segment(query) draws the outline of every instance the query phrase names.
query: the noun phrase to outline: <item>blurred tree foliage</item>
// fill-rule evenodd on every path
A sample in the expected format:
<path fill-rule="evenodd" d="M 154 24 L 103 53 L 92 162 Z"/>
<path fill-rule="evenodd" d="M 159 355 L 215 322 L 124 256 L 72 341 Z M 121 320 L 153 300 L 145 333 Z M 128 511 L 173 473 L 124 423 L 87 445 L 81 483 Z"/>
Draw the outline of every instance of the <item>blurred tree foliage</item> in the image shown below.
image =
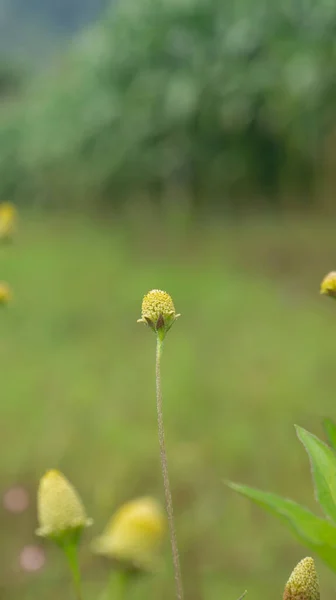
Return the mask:
<path fill-rule="evenodd" d="M 115 201 L 135 192 L 148 191 L 157 199 L 170 186 L 179 186 L 189 194 L 195 207 L 211 200 L 227 204 L 242 198 L 268 197 L 273 203 L 281 202 L 285 192 L 294 189 L 307 203 L 313 200 L 317 182 L 323 169 L 325 149 L 336 122 L 336 3 L 331 0 L 283 0 L 279 2 L 262 0 L 121 0 L 108 12 L 103 20 L 80 35 L 66 57 L 32 83 L 21 106 L 3 116 L 0 126 L 0 191 L 2 196 L 36 198 L 50 202 L 78 197 Z"/>
<path fill-rule="evenodd" d="M 107 4 L 107 0 L 0 0 L 0 51 L 10 56 L 27 56 L 39 61 L 51 55 L 62 43 L 65 38 L 89 23 L 98 16 Z"/>
<path fill-rule="evenodd" d="M 18 97 L 26 85 L 28 74 L 27 70 L 22 65 L 15 62 L 6 60 L 7 61 L 0 61 L 0 102 L 10 98 L 12 99 Z"/>

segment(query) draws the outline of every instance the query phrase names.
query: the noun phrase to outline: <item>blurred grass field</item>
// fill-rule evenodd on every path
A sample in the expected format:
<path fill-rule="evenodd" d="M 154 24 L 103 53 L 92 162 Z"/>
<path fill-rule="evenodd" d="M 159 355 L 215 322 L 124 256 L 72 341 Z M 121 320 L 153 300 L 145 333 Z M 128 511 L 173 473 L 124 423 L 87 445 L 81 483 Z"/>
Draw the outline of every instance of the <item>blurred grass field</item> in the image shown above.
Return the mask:
<path fill-rule="evenodd" d="M 236 600 L 246 588 L 249 600 L 281 597 L 285 581 L 297 561 L 308 553 L 274 519 L 236 495 L 224 485 L 228 478 L 289 496 L 315 509 L 307 458 L 294 433 L 295 422 L 321 435 L 321 418 L 335 415 L 336 306 L 318 295 L 320 279 L 336 265 L 334 225 L 314 219 L 253 220 L 246 223 L 221 225 L 212 223 L 163 227 L 147 219 L 132 218 L 101 221 L 87 218 L 21 215 L 20 232 L 14 244 L 0 248 L 0 278 L 10 282 L 14 291 L 13 305 L 0 312 L 0 434 L 1 438 L 0 475 L 1 494 L 15 484 L 25 485 L 30 495 L 30 508 L 21 515 L 13 515 L 0 508 L 0 597 L 16 600 L 73 598 L 62 559 L 48 544 L 46 568 L 33 575 L 21 571 L 18 558 L 24 545 L 36 543 L 35 493 L 39 478 L 47 468 L 59 467 L 75 484 L 95 522 L 83 542 L 82 561 L 86 583 L 86 598 L 97 598 L 103 588 L 108 566 L 90 555 L 89 540 L 99 532 L 117 505 L 135 496 L 151 493 L 163 501 L 156 426 L 154 375 L 155 338 L 151 332 L 137 323 L 143 294 L 153 287 L 169 290 L 181 317 L 167 338 L 163 362 L 163 380 L 167 446 L 174 495 L 176 519 L 187 598 L 191 600 Z M 168 541 L 162 571 L 134 589 L 134 599 L 166 599 L 174 597 Z M 323 599 L 328 600 L 334 589 L 334 576 L 318 562 Z"/>

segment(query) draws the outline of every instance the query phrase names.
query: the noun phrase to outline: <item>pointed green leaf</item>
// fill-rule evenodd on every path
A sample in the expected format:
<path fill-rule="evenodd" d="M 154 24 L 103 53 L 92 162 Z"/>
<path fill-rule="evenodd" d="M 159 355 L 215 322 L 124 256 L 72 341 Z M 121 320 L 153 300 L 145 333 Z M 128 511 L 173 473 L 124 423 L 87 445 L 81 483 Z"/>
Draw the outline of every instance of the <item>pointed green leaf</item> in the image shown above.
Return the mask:
<path fill-rule="evenodd" d="M 262 491 L 243 485 L 229 482 L 229 487 L 252 500 L 287 523 L 292 528 L 303 538 L 311 543 L 332 545 L 336 547 L 336 528 L 332 524 L 325 520 L 316 516 L 304 507 L 291 500 L 272 493 Z"/>
<path fill-rule="evenodd" d="M 264 492 L 239 484 L 228 482 L 230 488 L 247 497 L 259 505 L 279 518 L 299 539 L 304 545 L 318 554 L 325 563 L 336 572 L 336 527 L 330 522 L 316 516 L 307 509 L 292 501 L 272 493 Z"/>
<path fill-rule="evenodd" d="M 296 426 L 297 436 L 303 444 L 309 456 L 314 482 L 316 499 L 320 504 L 325 514 L 336 523 L 336 457 L 333 451 L 317 437 L 302 428 Z"/>
<path fill-rule="evenodd" d="M 329 444 L 334 451 L 336 451 L 336 425 L 331 419 L 327 418 L 323 420 L 323 427 L 327 437 Z"/>

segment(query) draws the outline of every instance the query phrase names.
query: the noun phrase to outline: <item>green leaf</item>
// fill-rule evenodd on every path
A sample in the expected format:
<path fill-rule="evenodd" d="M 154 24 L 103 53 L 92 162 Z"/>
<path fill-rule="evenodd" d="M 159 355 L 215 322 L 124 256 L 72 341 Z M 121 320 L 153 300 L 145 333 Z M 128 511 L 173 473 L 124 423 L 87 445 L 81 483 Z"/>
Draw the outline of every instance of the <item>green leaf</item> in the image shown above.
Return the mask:
<path fill-rule="evenodd" d="M 297 435 L 299 439 L 303 444 L 309 456 L 314 480 L 315 492 L 317 500 L 320 504 L 325 514 L 336 523 L 336 457 L 333 451 L 317 437 L 302 428 L 296 426 Z"/>
<path fill-rule="evenodd" d="M 334 451 L 336 451 L 336 425 L 331 419 L 327 418 L 323 420 L 323 427 L 327 437 L 329 444 Z"/>
<path fill-rule="evenodd" d="M 324 544 L 336 546 L 336 528 L 327 521 L 316 516 L 304 507 L 291 500 L 272 493 L 261 491 L 244 485 L 228 482 L 230 488 L 247 497 L 278 517 L 293 529 L 301 537 L 307 542 L 315 544 Z"/>
<path fill-rule="evenodd" d="M 263 508 L 270 512 L 282 521 L 303 544 L 318 554 L 323 561 L 336 572 L 336 527 L 330 522 L 316 516 L 307 509 L 292 501 L 272 493 L 265 492 L 239 484 L 228 482 L 230 488 L 247 497 Z"/>

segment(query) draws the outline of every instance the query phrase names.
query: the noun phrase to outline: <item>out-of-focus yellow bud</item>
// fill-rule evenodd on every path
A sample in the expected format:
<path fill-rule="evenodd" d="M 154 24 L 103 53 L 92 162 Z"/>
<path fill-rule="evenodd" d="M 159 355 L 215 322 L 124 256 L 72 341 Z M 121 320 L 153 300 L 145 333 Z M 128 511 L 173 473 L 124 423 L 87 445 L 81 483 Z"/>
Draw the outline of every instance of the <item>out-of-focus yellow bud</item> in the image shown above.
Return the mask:
<path fill-rule="evenodd" d="M 80 534 L 84 528 L 93 522 L 87 518 L 82 502 L 74 488 L 61 472 L 57 470 L 50 470 L 41 478 L 38 493 L 38 517 L 39 527 L 36 533 L 43 537 L 48 537 L 59 542 L 66 540 L 78 541 Z"/>
<path fill-rule="evenodd" d="M 102 535 L 93 541 L 92 550 L 96 553 L 114 560 L 122 565 L 145 571 L 150 571 L 154 569 L 159 552 L 166 530 L 166 518 L 161 506 L 152 497 L 144 497 L 125 504 L 117 511 L 108 524 Z"/>
<path fill-rule="evenodd" d="M 320 600 L 320 594 L 319 583 L 314 561 L 312 558 L 308 557 L 300 561 L 293 571 L 285 587 L 283 596 L 283 600 Z"/>
<path fill-rule="evenodd" d="M 174 305 L 171 296 L 165 291 L 153 289 L 143 297 L 142 310 L 141 318 L 137 321 L 147 324 L 154 332 L 159 334 L 163 338 L 180 314 L 176 314 Z"/>
<path fill-rule="evenodd" d="M 320 288 L 320 292 L 321 294 L 330 296 L 334 298 L 336 298 L 336 271 L 333 271 L 326 275 L 321 284 Z"/>
<path fill-rule="evenodd" d="M 2 203 L 0 206 L 0 240 L 11 240 L 15 232 L 17 217 L 17 211 L 14 205 L 10 203 Z"/>
<path fill-rule="evenodd" d="M 8 304 L 12 298 L 12 293 L 10 288 L 8 284 L 4 282 L 0 282 L 0 306 L 4 306 Z"/>

